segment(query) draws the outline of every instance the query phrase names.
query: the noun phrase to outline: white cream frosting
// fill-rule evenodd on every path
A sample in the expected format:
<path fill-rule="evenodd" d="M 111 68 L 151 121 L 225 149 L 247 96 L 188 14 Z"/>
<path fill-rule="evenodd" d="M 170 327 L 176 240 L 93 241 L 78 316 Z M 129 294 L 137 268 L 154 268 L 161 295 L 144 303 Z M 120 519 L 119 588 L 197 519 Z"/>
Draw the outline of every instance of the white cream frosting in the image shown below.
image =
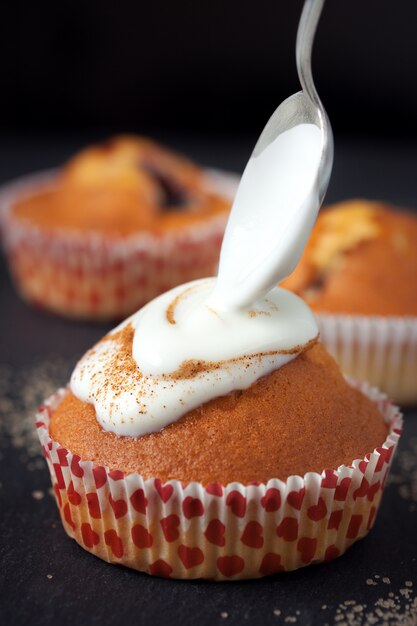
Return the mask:
<path fill-rule="evenodd" d="M 311 124 L 303 124 L 286 131 L 259 153 L 254 153 L 245 169 L 229 220 L 223 245 L 218 278 L 204 279 L 177 287 L 152 301 L 118 327 L 79 361 L 71 378 L 71 389 L 79 399 L 94 404 L 98 421 L 104 429 L 121 435 L 134 437 L 158 431 L 190 411 L 215 398 L 250 387 L 255 381 L 289 362 L 317 337 L 318 329 L 312 312 L 299 297 L 274 285 L 288 276 L 298 263 L 319 209 L 317 174 L 322 148 L 320 130 Z M 130 325 L 135 329 L 127 366 L 120 355 L 124 348 L 120 333 Z"/>
<path fill-rule="evenodd" d="M 246 311 L 216 312 L 207 305 L 207 299 L 213 289 L 216 278 L 192 282 L 169 291 L 153 301 L 112 331 L 107 340 L 100 342 L 80 360 L 71 378 L 71 389 L 79 399 L 94 404 L 98 421 L 105 430 L 133 437 L 157 431 L 178 419 L 189 411 L 216 397 L 249 387 L 258 379 L 287 363 L 299 354 L 305 345 L 317 336 L 317 325 L 311 312 L 301 299 L 286 290 L 275 288 L 262 300 Z M 120 331 L 130 324 L 135 328 L 132 355 L 138 369 L 115 370 L 115 360 L 121 348 Z"/>

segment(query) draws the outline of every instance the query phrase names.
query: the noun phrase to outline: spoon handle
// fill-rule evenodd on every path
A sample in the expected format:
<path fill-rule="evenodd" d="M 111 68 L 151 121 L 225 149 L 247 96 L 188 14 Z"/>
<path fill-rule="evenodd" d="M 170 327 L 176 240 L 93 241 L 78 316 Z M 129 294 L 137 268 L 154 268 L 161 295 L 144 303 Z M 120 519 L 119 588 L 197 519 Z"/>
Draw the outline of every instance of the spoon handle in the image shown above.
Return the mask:
<path fill-rule="evenodd" d="M 325 0 L 305 0 L 302 13 L 298 27 L 296 45 L 296 60 L 298 76 L 303 90 L 308 96 L 312 102 L 322 109 L 322 105 L 313 81 L 311 61 L 312 51 L 313 44 L 317 26 L 323 7 Z"/>

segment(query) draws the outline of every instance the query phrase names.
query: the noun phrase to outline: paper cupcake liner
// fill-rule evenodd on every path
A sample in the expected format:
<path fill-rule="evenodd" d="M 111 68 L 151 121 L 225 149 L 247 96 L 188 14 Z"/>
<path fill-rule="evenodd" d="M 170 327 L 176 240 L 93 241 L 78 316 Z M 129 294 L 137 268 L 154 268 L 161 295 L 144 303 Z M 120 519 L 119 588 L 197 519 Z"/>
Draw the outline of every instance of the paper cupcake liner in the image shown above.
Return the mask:
<path fill-rule="evenodd" d="M 348 375 L 376 386 L 386 393 L 396 401 L 402 404 L 412 404 L 417 402 L 417 317 L 388 317 L 372 316 L 316 314 L 322 342 L 338 362 L 342 370 Z"/>
<path fill-rule="evenodd" d="M 374 523 L 383 489 L 402 428 L 402 414 L 379 391 L 366 385 L 355 384 L 375 403 L 389 427 L 389 433 L 384 444 L 350 466 L 322 470 L 322 474 L 310 472 L 302 476 L 290 476 L 285 483 L 278 479 L 246 485 L 236 482 L 224 486 L 216 482 L 204 486 L 197 482 L 183 483 L 177 480 L 170 480 L 164 483 L 157 477 L 145 479 L 138 474 L 125 475 L 120 471 L 97 466 L 93 462 L 83 461 L 51 439 L 48 431 L 50 416 L 67 392 L 62 389 L 50 397 L 38 412 L 36 423 L 41 444 L 46 457 L 63 525 L 68 535 L 73 538 L 85 549 L 108 562 L 120 564 L 158 576 L 187 579 L 202 578 L 216 580 L 255 578 L 335 558 L 340 555 L 356 541 L 366 535 Z"/>
<path fill-rule="evenodd" d="M 157 295 L 181 283 L 215 274 L 227 215 L 214 216 L 198 224 L 193 224 L 160 236 L 144 233 L 133 234 L 127 237 L 111 238 L 99 233 L 70 233 L 65 231 L 50 233 L 15 218 L 10 209 L 16 199 L 28 196 L 54 181 L 57 172 L 48 172 L 22 179 L 3 188 L 0 194 L 0 225 L 11 272 L 17 287 L 24 298 L 36 305 L 70 317 L 101 319 L 121 318 L 130 314 Z M 208 171 L 206 178 L 219 193 L 230 193 L 236 183 L 236 176 L 218 173 L 216 179 Z"/>

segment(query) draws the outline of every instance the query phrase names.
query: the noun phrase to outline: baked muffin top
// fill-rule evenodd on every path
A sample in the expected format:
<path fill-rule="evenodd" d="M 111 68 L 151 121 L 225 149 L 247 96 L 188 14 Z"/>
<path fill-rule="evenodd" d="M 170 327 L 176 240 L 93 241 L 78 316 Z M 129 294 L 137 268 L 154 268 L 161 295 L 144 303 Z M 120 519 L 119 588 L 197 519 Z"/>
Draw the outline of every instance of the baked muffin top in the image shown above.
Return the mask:
<path fill-rule="evenodd" d="M 212 216 L 225 215 L 230 207 L 230 201 L 210 191 L 203 170 L 187 159 L 147 139 L 130 136 L 120 136 L 84 150 L 74 157 L 49 184 L 43 184 L 30 195 L 20 199 L 12 208 L 14 216 L 28 221 L 40 228 L 50 230 L 59 229 L 100 232 L 113 236 L 127 235 L 140 231 L 158 234 L 203 221 Z"/>
<path fill-rule="evenodd" d="M 351 463 L 353 459 L 361 458 L 386 440 L 387 428 L 374 404 L 361 393 L 347 384 L 334 361 L 320 344 L 315 344 L 286 365 L 261 378 L 249 388 L 209 401 L 158 432 L 138 437 L 120 437 L 111 432 L 103 430 L 97 421 L 93 405 L 81 401 L 69 392 L 52 415 L 50 425 L 50 436 L 82 459 L 127 473 L 138 472 L 146 478 L 156 476 L 162 480 L 177 479 L 187 482 L 196 480 L 204 484 L 214 481 L 224 484 L 235 481 L 245 483 L 279 478 L 284 480 L 291 475 L 332 468 Z M 126 350 L 132 341 L 132 332 L 126 334 Z"/>
<path fill-rule="evenodd" d="M 321 212 L 301 260 L 296 269 L 281 285 L 300 295 L 314 311 L 321 312 L 372 315 L 417 315 L 417 217 L 411 213 L 397 210 L 385 204 L 363 200 L 351 200 L 328 207 Z"/>

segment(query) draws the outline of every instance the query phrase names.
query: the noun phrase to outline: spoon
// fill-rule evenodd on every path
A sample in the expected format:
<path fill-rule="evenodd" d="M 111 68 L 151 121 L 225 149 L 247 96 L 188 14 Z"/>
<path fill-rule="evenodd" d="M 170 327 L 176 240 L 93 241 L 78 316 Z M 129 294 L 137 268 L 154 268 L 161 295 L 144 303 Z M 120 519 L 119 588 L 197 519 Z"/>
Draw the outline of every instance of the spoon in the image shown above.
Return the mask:
<path fill-rule="evenodd" d="M 231 211 L 222 246 L 217 283 L 207 303 L 215 309 L 225 311 L 244 309 L 265 295 L 292 272 L 300 259 L 328 187 L 333 161 L 333 139 L 331 126 L 314 84 L 311 66 L 311 58 L 314 36 L 325 0 L 305 0 L 298 28 L 296 44 L 296 65 L 302 90 L 286 99 L 274 112 L 260 136 L 242 176 Z"/>

